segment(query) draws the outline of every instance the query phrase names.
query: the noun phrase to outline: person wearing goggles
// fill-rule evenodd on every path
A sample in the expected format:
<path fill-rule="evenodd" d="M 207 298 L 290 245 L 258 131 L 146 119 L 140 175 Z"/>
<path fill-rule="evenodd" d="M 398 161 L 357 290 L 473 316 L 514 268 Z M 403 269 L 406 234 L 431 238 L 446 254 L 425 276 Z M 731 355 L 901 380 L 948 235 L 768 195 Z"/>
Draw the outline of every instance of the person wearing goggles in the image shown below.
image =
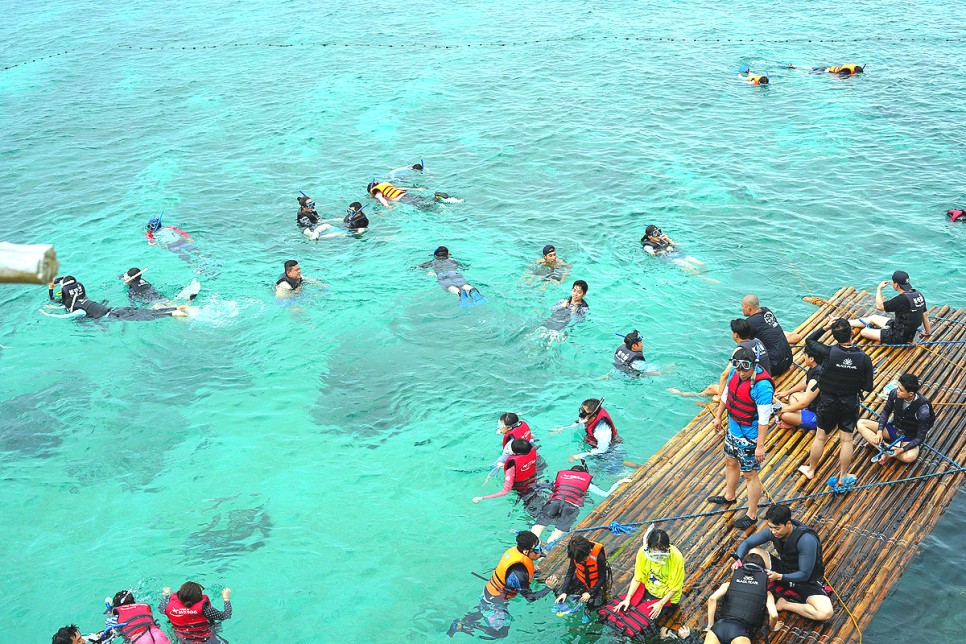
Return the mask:
<path fill-rule="evenodd" d="M 537 591 L 532 590 L 530 584 L 535 578 L 535 562 L 544 556 L 540 547 L 539 538 L 530 531 L 522 531 L 516 535 L 516 544 L 504 553 L 483 590 L 478 608 L 468 613 L 462 618 L 453 621 L 447 634 L 452 638 L 457 632 L 472 635 L 478 630 L 484 639 L 501 639 L 507 637 L 510 629 L 511 619 L 508 609 L 508 601 L 519 594 L 529 602 L 536 601 L 553 591 L 550 587 L 558 582 L 557 577 L 552 575 L 546 579 L 547 587 Z"/>
<path fill-rule="evenodd" d="M 675 250 L 673 241 L 656 225 L 650 223 L 645 230 L 645 234 L 641 239 L 641 243 L 645 252 L 653 256 L 672 252 Z"/>
<path fill-rule="evenodd" d="M 718 433 L 724 432 L 724 460 L 726 488 L 724 494 L 708 497 L 707 501 L 714 504 L 731 505 L 737 502 L 737 486 L 741 476 L 745 479 L 748 492 L 748 513 L 733 524 L 736 528 L 744 530 L 756 524 L 758 504 L 762 491 L 758 472 L 765 457 L 765 440 L 773 409 L 774 386 L 769 373 L 757 364 L 756 356 L 746 347 L 739 347 L 733 355 L 731 362 L 732 369 L 718 406 L 714 422 L 714 430 Z M 724 430 L 723 421 L 725 409 L 728 413 L 727 431 Z"/>
<path fill-rule="evenodd" d="M 604 399 L 588 399 L 584 401 L 578 411 L 578 420 L 569 426 L 549 430 L 553 433 L 572 427 L 582 426 L 584 430 L 584 442 L 591 446 L 590 450 L 576 454 L 567 459 L 571 463 L 589 456 L 595 456 L 605 454 L 614 446 L 622 442 L 615 425 L 608 412 L 602 406 Z"/>
<path fill-rule="evenodd" d="M 820 537 L 813 529 L 792 518 L 791 510 L 786 504 L 769 505 L 765 515 L 766 527 L 742 541 L 733 556 L 736 560 L 731 568 L 736 569 L 742 566 L 750 554 L 756 554 L 763 559 L 768 581 L 772 583 L 772 591 L 777 597 L 776 608 L 779 612 L 787 610 L 807 619 L 824 622 L 833 616 L 833 608 L 829 595 L 830 590 L 824 582 L 825 568 Z M 775 554 L 771 555 L 759 547 L 769 543 L 773 545 Z"/>
<path fill-rule="evenodd" d="M 776 630 L 781 627 L 774 597 L 767 589 L 768 581 L 764 560 L 758 553 L 751 553 L 745 556 L 741 566 L 733 569 L 731 581 L 722 584 L 711 596 L 708 601 L 708 624 L 704 644 L 751 644 L 752 637 L 765 623 L 767 615 L 770 630 Z M 724 602 L 718 615 L 719 602 Z"/>
<path fill-rule="evenodd" d="M 654 529 L 653 524 L 644 535 L 643 544 L 636 557 L 635 570 L 626 595 L 611 602 L 602 612 L 608 622 L 632 636 L 639 634 L 646 628 L 655 630 L 662 619 L 673 613 L 681 599 L 685 575 L 684 558 L 681 552 L 670 543 L 669 535 L 664 530 Z M 690 630 L 683 626 L 676 634 L 683 639 L 689 636 Z M 627 628 L 637 631 L 631 635 Z M 638 626 L 642 621 L 647 627 Z"/>

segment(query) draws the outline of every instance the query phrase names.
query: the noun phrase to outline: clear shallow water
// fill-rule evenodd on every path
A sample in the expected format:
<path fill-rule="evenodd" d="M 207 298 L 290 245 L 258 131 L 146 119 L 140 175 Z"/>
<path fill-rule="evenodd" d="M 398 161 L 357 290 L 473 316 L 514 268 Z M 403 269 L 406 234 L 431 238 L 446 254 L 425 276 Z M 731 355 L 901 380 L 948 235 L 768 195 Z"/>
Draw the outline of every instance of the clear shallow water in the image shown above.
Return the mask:
<path fill-rule="evenodd" d="M 691 418 L 697 409 L 665 388 L 699 388 L 714 377 L 729 343 L 726 329 L 744 292 L 756 291 L 789 328 L 815 310 L 799 297 L 830 294 L 842 284 L 872 287 L 897 267 L 908 270 L 931 304 L 966 302 L 961 276 L 963 229 L 948 225 L 941 214 L 963 198 L 964 45 L 946 40 L 950 27 L 966 21 L 961 5 L 857 3 L 844 21 L 836 3 L 777 13 L 772 4 L 544 3 L 539 5 L 416 2 L 405 5 L 206 4 L 204 10 L 168 3 L 113 9 L 66 2 L 11 4 L 0 27 L 0 67 L 69 51 L 0 72 L 0 239 L 55 243 L 65 271 L 78 276 L 97 299 L 127 300 L 114 276 L 133 265 L 150 267 L 146 278 L 172 294 L 195 275 L 176 255 L 145 245 L 143 223 L 163 208 L 166 223 L 191 231 L 211 270 L 201 278 L 205 319 L 91 325 L 40 316 L 43 289 L 9 285 L 0 291 L 0 431 L 4 582 L 43 602 L 8 602 L 0 612 L 0 629 L 39 642 L 67 621 L 95 627 L 100 598 L 130 584 L 147 594 L 194 577 L 212 590 L 232 586 L 236 614 L 222 632 L 232 641 L 305 641 L 310 631 L 349 641 L 442 639 L 447 624 L 475 602 L 482 583 L 468 574 L 490 568 L 526 518 L 502 500 L 472 505 L 498 446 L 494 421 L 507 408 L 521 413 L 538 432 L 570 421 L 581 399 L 604 395 L 634 461 L 643 461 Z M 913 638 L 925 628 L 933 641 L 957 641 L 962 628 L 962 498 L 868 631 L 873 642 Z M 370 177 L 423 157 L 429 166 L 425 184 L 465 199 L 436 213 L 375 209 L 372 229 L 360 238 L 307 242 L 291 223 L 298 189 L 307 191 L 333 217 L 361 196 Z M 518 279 L 545 243 L 553 243 L 590 287 L 591 317 L 551 347 L 534 332 L 567 287 L 536 290 Z M 442 242 L 470 266 L 464 273 L 491 300 L 487 306 L 461 310 L 417 266 Z M 641 381 L 603 380 L 620 331 L 642 331 L 648 355 L 667 375 Z M 653 220 L 709 266 L 705 281 L 643 256 L 637 239 Z M 511 639 L 582 639 L 541 605 L 514 605 Z M 268 288 L 291 256 L 330 287 L 280 306 Z M 869 62 L 868 75 L 845 81 L 781 69 L 777 63 L 826 64 Z M 744 61 L 772 72 L 772 87 L 750 88 L 730 72 Z M 545 440 L 541 454 L 558 469 L 578 441 L 564 435 Z"/>

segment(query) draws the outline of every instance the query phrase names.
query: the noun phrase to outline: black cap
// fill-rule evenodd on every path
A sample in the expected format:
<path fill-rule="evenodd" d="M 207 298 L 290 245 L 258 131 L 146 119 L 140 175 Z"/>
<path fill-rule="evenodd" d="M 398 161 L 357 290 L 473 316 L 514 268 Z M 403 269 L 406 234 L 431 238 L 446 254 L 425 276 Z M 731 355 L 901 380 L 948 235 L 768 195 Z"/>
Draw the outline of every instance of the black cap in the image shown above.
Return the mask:
<path fill-rule="evenodd" d="M 440 246 L 434 251 L 433 255 L 437 257 L 448 257 L 449 253 L 448 248 L 444 246 Z"/>
<path fill-rule="evenodd" d="M 543 255 L 545 256 L 549 254 L 550 253 L 555 251 L 555 247 L 552 245 L 548 244 L 543 247 Z"/>
<path fill-rule="evenodd" d="M 892 281 L 897 283 L 900 287 L 905 288 L 911 288 L 909 280 L 909 276 L 907 272 L 903 271 L 895 271 L 892 276 Z"/>

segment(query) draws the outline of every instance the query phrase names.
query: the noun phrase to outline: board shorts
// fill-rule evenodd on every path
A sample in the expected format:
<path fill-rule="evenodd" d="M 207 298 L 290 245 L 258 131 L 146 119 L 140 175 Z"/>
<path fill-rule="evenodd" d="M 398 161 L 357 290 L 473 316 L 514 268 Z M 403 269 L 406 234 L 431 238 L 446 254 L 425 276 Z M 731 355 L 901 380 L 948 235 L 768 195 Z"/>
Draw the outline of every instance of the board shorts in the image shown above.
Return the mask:
<path fill-rule="evenodd" d="M 807 603 L 808 598 L 814 596 L 830 596 L 831 589 L 822 579 L 813 581 L 801 582 L 790 582 L 782 580 L 768 583 L 768 591 L 773 593 L 776 598 L 783 598 L 787 601 L 798 603 Z M 780 560 L 776 556 L 771 556 L 771 570 L 783 574 L 795 572 L 791 570 Z"/>
<path fill-rule="evenodd" d="M 826 431 L 831 431 L 837 428 L 848 433 L 854 432 L 859 413 L 859 403 L 858 396 L 837 397 L 830 395 L 820 394 L 816 406 L 816 419 L 817 427 Z"/>
<path fill-rule="evenodd" d="M 806 430 L 813 431 L 817 429 L 817 421 L 816 414 L 807 408 L 802 410 L 801 411 L 801 422 L 800 426 Z"/>
<path fill-rule="evenodd" d="M 730 644 L 735 639 L 741 637 L 746 637 L 753 640 L 754 629 L 742 620 L 730 618 L 725 618 L 715 622 L 710 630 L 717 638 L 721 644 Z"/>
<path fill-rule="evenodd" d="M 548 526 L 552 526 L 563 532 L 569 532 L 579 513 L 580 508 L 562 499 L 555 499 L 548 502 L 539 513 L 536 519 L 536 525 Z"/>
<path fill-rule="evenodd" d="M 912 334 L 904 333 L 894 325 L 894 320 L 890 320 L 880 331 L 880 342 L 884 344 L 907 344 L 912 343 L 915 338 L 915 331 Z"/>
<path fill-rule="evenodd" d="M 509 627 L 512 618 L 505 602 L 493 601 L 485 593 L 480 597 L 479 610 L 487 624 L 490 628 L 496 631 Z"/>
<path fill-rule="evenodd" d="M 756 443 L 735 435 L 728 431 L 726 435 L 723 449 L 725 456 L 738 460 L 740 471 L 745 472 L 758 471 L 761 464 L 756 460 L 755 455 Z"/>
<path fill-rule="evenodd" d="M 468 285 L 468 283 L 459 271 L 447 271 L 438 274 L 437 279 L 439 284 L 443 289 L 447 289 L 452 286 L 458 288 Z"/>

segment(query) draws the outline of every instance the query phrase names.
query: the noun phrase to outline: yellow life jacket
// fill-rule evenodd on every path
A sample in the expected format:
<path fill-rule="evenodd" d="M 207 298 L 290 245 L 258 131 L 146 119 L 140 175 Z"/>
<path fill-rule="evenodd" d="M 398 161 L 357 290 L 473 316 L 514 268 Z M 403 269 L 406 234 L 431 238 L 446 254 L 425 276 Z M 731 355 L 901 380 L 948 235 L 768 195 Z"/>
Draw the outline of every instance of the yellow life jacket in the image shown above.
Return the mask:
<path fill-rule="evenodd" d="M 528 555 L 522 553 L 514 546 L 507 550 L 501 558 L 491 578 L 484 588 L 491 596 L 502 596 L 509 599 L 517 595 L 517 591 L 506 587 L 507 572 L 510 567 L 517 564 L 522 564 L 527 568 L 529 579 L 532 579 L 535 570 L 533 562 Z"/>
<path fill-rule="evenodd" d="M 392 201 L 406 193 L 406 191 L 396 187 L 388 182 L 382 182 L 371 188 L 370 195 L 377 191 L 381 192 L 386 200 Z"/>
<path fill-rule="evenodd" d="M 830 73 L 838 73 L 847 71 L 852 75 L 862 72 L 862 66 L 855 64 L 850 64 L 846 65 L 829 67 L 827 71 Z"/>

